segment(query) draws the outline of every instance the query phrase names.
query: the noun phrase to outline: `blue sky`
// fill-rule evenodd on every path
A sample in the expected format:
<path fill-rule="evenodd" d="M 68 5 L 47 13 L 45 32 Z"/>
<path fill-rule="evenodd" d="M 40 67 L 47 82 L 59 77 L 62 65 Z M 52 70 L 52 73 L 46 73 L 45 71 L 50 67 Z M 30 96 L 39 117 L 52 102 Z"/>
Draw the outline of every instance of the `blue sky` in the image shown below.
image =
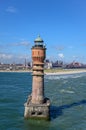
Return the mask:
<path fill-rule="evenodd" d="M 25 57 L 29 62 L 31 59 L 31 47 L 34 43 L 34 39 L 40 34 L 40 35 L 43 39 L 46 45 L 47 49 L 47 58 L 54 61 L 55 60 L 62 60 L 65 62 L 69 62 L 76 61 L 84 63 L 86 63 L 86 0 L 0 0 L 0 62 L 11 63 L 15 62 L 19 63 L 20 62 L 24 63 Z"/>

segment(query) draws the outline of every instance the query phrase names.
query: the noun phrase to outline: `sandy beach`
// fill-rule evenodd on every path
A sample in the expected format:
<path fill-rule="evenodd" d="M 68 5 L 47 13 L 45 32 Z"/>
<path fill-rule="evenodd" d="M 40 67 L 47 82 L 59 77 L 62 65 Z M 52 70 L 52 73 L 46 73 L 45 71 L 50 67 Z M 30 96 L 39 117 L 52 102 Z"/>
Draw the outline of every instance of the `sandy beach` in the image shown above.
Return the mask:
<path fill-rule="evenodd" d="M 43 74 L 48 75 L 59 75 L 72 74 L 85 73 L 86 73 L 86 69 L 64 69 L 60 70 L 56 69 L 56 72 L 54 69 L 54 72 L 51 68 L 51 70 L 47 71 L 49 70 L 43 72 L 45 73 Z M 21 73 L 25 72 L 23 73 L 28 72 L 33 72 L 30 70 L 17 70 L 19 71 L 15 70 L 17 71 L 12 71 L 0 70 L 0 72 L 16 72 Z"/>
<path fill-rule="evenodd" d="M 65 70 L 67 69 L 63 70 L 61 70 L 57 72 L 58 71 L 54 72 L 45 72 L 46 75 L 59 75 L 72 74 L 77 74 L 80 73 L 78 74 L 82 73 L 86 73 L 86 69 L 73 69 L 67 70 L 69 69 Z"/>

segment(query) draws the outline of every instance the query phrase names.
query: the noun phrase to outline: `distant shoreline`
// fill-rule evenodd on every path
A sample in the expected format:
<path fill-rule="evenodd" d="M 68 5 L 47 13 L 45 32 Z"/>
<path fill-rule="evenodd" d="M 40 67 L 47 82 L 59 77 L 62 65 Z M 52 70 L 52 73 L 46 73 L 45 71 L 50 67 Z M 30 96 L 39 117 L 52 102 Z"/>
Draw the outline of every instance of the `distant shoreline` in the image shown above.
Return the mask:
<path fill-rule="evenodd" d="M 26 72 L 33 72 L 29 70 L 23 70 L 25 71 L 21 70 L 17 71 L 18 70 L 12 71 L 0 70 L 0 72 L 4 72 L 2 73 L 7 72 L 17 72 L 21 73 Z"/>
<path fill-rule="evenodd" d="M 45 70 L 44 73 L 46 75 L 62 75 L 71 74 L 75 74 L 86 73 L 86 69 L 59 69 L 61 70 L 57 69 L 55 70 L 51 69 L 49 70 Z M 0 72 L 16 72 L 21 73 L 25 72 L 23 73 L 27 72 L 26 73 L 30 72 L 31 73 L 33 71 L 29 70 L 20 70 L 16 71 L 18 70 L 12 71 L 10 71 L 0 70 Z"/>

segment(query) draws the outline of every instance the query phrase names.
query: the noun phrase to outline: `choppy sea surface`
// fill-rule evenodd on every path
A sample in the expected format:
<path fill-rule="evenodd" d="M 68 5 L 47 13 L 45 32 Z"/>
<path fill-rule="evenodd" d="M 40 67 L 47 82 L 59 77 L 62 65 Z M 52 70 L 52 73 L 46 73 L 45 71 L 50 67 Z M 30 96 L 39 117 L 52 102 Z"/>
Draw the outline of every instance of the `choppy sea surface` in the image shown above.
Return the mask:
<path fill-rule="evenodd" d="M 0 130 L 86 130 L 86 73 L 79 74 L 65 75 L 56 75 L 58 76 L 45 75 L 45 96 L 50 98 L 51 102 L 51 106 L 50 111 L 51 111 L 50 116 L 51 114 L 51 121 L 29 120 L 25 120 L 23 114 L 24 116 L 24 104 L 26 101 L 29 94 L 31 93 L 32 89 L 32 78 L 31 73 L 15 73 L 17 72 L 11 73 L 7 72 L 2 73 L 1 71 L 0 76 Z"/>

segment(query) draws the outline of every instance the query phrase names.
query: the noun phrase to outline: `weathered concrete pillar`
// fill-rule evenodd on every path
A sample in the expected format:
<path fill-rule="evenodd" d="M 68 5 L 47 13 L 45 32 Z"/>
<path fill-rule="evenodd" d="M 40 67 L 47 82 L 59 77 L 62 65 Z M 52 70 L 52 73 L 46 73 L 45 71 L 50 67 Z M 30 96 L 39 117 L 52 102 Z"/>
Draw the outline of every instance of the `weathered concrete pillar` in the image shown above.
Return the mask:
<path fill-rule="evenodd" d="M 33 76 L 33 81 L 32 94 L 32 103 L 36 104 L 40 104 L 44 102 L 44 76 Z"/>

